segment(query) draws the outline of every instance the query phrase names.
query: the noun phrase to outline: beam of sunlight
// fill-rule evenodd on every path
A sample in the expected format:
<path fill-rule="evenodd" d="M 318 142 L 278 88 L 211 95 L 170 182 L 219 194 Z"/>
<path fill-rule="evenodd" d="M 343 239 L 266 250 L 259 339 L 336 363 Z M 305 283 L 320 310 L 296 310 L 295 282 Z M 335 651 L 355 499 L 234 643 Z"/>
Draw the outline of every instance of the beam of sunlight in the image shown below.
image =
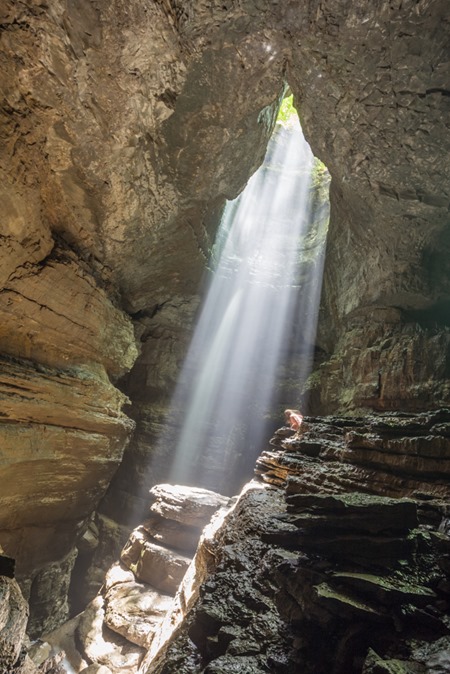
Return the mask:
<path fill-rule="evenodd" d="M 307 361 L 311 362 L 316 329 L 322 272 L 328 211 L 320 214 L 322 227 L 317 227 L 317 211 L 311 198 L 314 192 L 312 177 L 316 162 L 297 122 L 283 126 L 279 124 L 269 144 L 264 164 L 252 177 L 239 197 L 226 205 L 213 250 L 211 280 L 173 400 L 169 418 L 181 418 L 170 476 L 170 482 L 202 486 L 231 494 L 250 477 L 254 462 L 261 449 L 261 435 L 266 430 L 264 421 L 274 400 L 274 390 L 279 364 L 293 330 L 309 350 Z M 303 366 L 304 372 L 294 374 L 304 379 L 308 367 Z M 161 442 L 169 442 L 168 434 Z"/>

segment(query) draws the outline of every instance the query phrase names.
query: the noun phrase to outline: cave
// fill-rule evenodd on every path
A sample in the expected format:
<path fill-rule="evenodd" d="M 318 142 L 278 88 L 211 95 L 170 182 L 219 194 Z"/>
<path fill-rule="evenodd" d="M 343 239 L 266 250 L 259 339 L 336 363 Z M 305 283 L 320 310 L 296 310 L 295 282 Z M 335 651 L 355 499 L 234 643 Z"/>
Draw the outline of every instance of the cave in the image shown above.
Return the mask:
<path fill-rule="evenodd" d="M 450 671 L 450 405 L 449 50 L 450 24 L 445 0 L 381 0 L 368 6 L 357 0 L 236 0 L 216 3 L 209 0 L 77 0 L 4 0 L 0 9 L 1 170 L 1 225 L 0 367 L 0 672 L 22 674 L 78 672 L 160 674 L 294 673 L 321 674 L 437 673 Z M 242 197 L 263 164 L 283 101 L 292 95 L 310 151 L 329 173 L 329 213 L 316 330 L 306 351 L 303 321 L 294 321 L 267 410 L 246 413 L 262 422 L 237 436 L 242 456 L 227 475 L 218 467 L 212 483 L 173 486 L 170 469 L 182 415 L 171 405 L 205 296 L 205 278 L 215 277 L 210 265 L 226 204 Z M 153 541 L 168 540 L 159 586 L 176 602 L 145 596 L 145 555 L 153 560 Z M 146 607 L 138 621 L 131 610 L 120 621 L 106 600 L 121 593 L 122 601 Z M 282 421 L 284 408 L 300 408 L 304 419 L 298 429 Z M 71 658 L 63 638 L 72 628 L 79 651 Z M 169 637 L 153 624 L 154 616 L 177 627 Z M 309 295 L 318 282 L 303 279 Z"/>

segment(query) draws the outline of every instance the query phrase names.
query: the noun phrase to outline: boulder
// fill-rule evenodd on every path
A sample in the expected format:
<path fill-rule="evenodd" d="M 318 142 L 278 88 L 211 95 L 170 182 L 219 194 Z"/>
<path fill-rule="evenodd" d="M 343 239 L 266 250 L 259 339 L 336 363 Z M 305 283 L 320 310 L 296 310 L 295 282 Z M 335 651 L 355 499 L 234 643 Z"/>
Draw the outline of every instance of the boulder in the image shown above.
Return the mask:
<path fill-rule="evenodd" d="M 149 535 L 159 544 L 175 549 L 191 553 L 195 552 L 201 533 L 201 528 L 196 526 L 192 526 L 170 519 L 170 520 L 155 513 L 151 513 L 149 517 L 143 522 L 142 526 Z"/>
<path fill-rule="evenodd" d="M 145 652 L 142 648 L 132 644 L 123 637 L 107 627 L 104 622 L 105 614 L 103 597 L 99 595 L 90 604 L 80 618 L 77 630 L 77 637 L 83 648 L 85 654 L 90 661 L 99 665 L 104 665 L 113 671 L 119 671 L 123 674 L 134 674 Z"/>
<path fill-rule="evenodd" d="M 165 593 L 174 595 L 191 561 L 191 558 L 153 543 L 146 541 L 142 548 L 140 556 L 133 569 L 137 579 L 143 582 L 150 584 Z"/>
<path fill-rule="evenodd" d="M 151 496 L 154 500 L 151 506 L 151 511 L 165 518 L 172 520 L 191 526 L 202 528 L 209 522 L 214 512 L 221 507 L 225 507 L 230 502 L 228 498 L 209 490 L 205 489 L 176 485 L 164 484 L 153 487 L 150 491 Z"/>
<path fill-rule="evenodd" d="M 163 594 L 148 585 L 134 582 L 123 582 L 113 586 L 105 593 L 105 623 L 112 630 L 121 635 L 131 643 L 148 648 L 155 631 L 165 615 L 173 600 L 171 595 Z"/>
<path fill-rule="evenodd" d="M 92 664 L 87 667 L 81 670 L 79 674 L 112 674 L 111 670 L 107 667 L 104 665 Z"/>
<path fill-rule="evenodd" d="M 23 646 L 28 618 L 28 606 L 22 595 L 20 588 L 15 580 L 4 576 L 0 576 L 0 667 L 2 667 L 4 672 L 12 672 L 19 660 Z"/>

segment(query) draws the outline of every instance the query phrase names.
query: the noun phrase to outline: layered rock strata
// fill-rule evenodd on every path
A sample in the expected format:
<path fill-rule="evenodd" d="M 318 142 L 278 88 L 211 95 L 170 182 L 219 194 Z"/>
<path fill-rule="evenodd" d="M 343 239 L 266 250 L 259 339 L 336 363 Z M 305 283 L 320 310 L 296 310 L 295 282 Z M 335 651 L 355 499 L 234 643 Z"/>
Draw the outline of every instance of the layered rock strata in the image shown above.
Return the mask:
<path fill-rule="evenodd" d="M 163 306 L 175 312 L 177 325 L 189 329 L 179 307 L 196 308 L 198 287 L 224 196 L 237 194 L 262 158 L 284 84 L 282 57 L 252 59 L 259 37 L 222 35 L 208 44 L 182 39 L 172 9 L 163 3 L 123 5 L 119 2 L 96 4 L 14 2 L 7 0 L 0 9 L 1 36 L 0 53 L 1 141 L 0 166 L 2 211 L 0 301 L 0 351 L 6 379 L 1 402 L 2 466 L 8 522 L 0 524 L 0 539 L 8 553 L 16 557 L 22 586 L 30 600 L 34 629 L 49 629 L 68 614 L 66 591 L 77 543 L 121 459 L 131 425 L 119 411 L 125 399 L 112 385 L 133 366 L 138 350 L 135 344 L 149 342 L 142 364 L 151 359 L 158 330 L 153 319 Z M 253 95 L 249 98 L 247 77 L 237 86 L 232 74 L 241 70 L 242 59 L 252 66 Z M 64 583 L 56 589 L 55 569 L 64 567 Z M 136 474 L 147 460 L 126 462 Z M 147 480 L 146 487 L 167 476 Z"/>
<path fill-rule="evenodd" d="M 368 7 L 359 3 L 346 4 L 338 1 L 308 5 L 297 11 L 299 48 L 292 51 L 288 80 L 299 102 L 303 126 L 315 154 L 327 165 L 333 178 L 331 188 L 331 215 L 319 328 L 319 344 L 331 359 L 323 365 L 316 390 L 319 396 L 313 411 L 320 414 L 364 408 L 418 410 L 445 405 L 448 399 L 449 295 L 448 255 L 450 242 L 448 220 L 450 163 L 444 158 L 435 173 L 435 145 L 448 154 L 448 135 L 445 130 L 449 112 L 448 65 L 443 56 L 449 37 L 449 25 L 443 18 L 444 2 L 377 3 Z"/>
<path fill-rule="evenodd" d="M 0 539 L 6 552 L 16 559 L 16 573 L 26 597 L 30 599 L 32 610 L 29 628 L 32 633 L 40 629 L 51 629 L 68 617 L 67 591 L 76 554 L 76 541 L 83 533 L 87 520 L 107 487 L 121 459 L 124 447 L 133 424 L 121 411 L 125 398 L 110 382 L 103 368 L 78 366 L 63 370 L 35 364 L 31 361 L 2 358 L 1 362 L 0 391 L 2 410 L 0 427 L 1 447 Z"/>
<path fill-rule="evenodd" d="M 296 434 L 284 427 L 274 439 L 279 469 L 274 467 L 274 451 L 263 457 L 257 469 L 264 482 L 254 483 L 243 493 L 215 537 L 215 567 L 201 588 L 199 600 L 176 634 L 155 659 L 145 660 L 139 671 L 144 674 L 225 674 L 236 670 L 245 674 L 268 672 L 317 674 L 328 671 L 338 674 L 388 672 L 413 672 L 445 671 L 450 643 L 450 581 L 448 522 L 449 484 L 444 454 L 432 467 L 432 477 L 442 486 L 433 492 L 426 469 L 414 496 L 405 470 L 404 493 L 396 480 L 383 491 L 381 480 L 373 481 L 374 465 L 364 485 L 358 462 L 342 457 L 355 472 L 355 483 L 327 481 L 325 469 L 333 464 L 319 456 L 319 449 L 326 453 L 344 430 L 360 435 L 359 445 L 374 443 L 374 430 L 389 434 L 393 454 L 417 460 L 416 446 L 409 439 L 429 436 L 432 428 L 437 448 L 448 421 L 448 410 L 421 416 L 391 415 L 358 419 L 306 419 L 303 431 Z M 314 464 L 318 470 L 313 481 Z M 322 474 L 323 490 L 318 483 Z"/>
<path fill-rule="evenodd" d="M 76 626 L 76 641 L 84 660 L 126 674 L 134 674 L 152 642 L 154 635 L 172 604 L 174 596 L 190 564 L 203 529 L 217 510 L 228 505 L 228 499 L 210 491 L 170 485 L 158 485 L 151 490 L 152 503 L 149 517 L 143 524 L 133 531 L 122 551 L 120 558 L 108 571 L 100 593 L 89 605 L 78 620 Z M 49 637 L 53 643 L 58 639 L 58 634 Z"/>
<path fill-rule="evenodd" d="M 448 312 L 446 307 L 416 311 L 407 311 L 392 307 L 387 309 L 373 308 L 368 311 L 361 310 L 346 318 L 342 333 L 333 345 L 333 356 L 320 365 L 307 383 L 305 389 L 305 396 L 310 413 L 329 414 L 337 410 L 343 414 L 360 410 L 371 410 L 380 411 L 393 410 L 414 412 L 446 406 L 450 397 L 450 331 L 446 324 Z"/>
<path fill-rule="evenodd" d="M 391 413 L 381 416 L 376 415 L 358 418 L 332 417 L 305 418 L 299 435 L 287 429 L 280 429 L 271 441 L 273 449 L 263 452 L 257 462 L 256 473 L 264 481 L 279 485 L 287 484 L 287 493 L 338 493 L 358 491 L 392 497 L 412 497 L 423 503 L 423 507 L 434 500 L 445 502 L 450 498 L 449 478 L 450 464 L 450 410 L 445 408 L 416 415 Z"/>
<path fill-rule="evenodd" d="M 236 85 L 226 89 L 227 100 L 220 99 L 220 124 L 225 107 L 248 105 L 248 91 L 261 92 L 253 77 L 265 58 L 277 68 L 283 58 L 286 79 L 293 92 L 304 130 L 315 154 L 329 167 L 332 177 L 331 216 L 317 346 L 322 366 L 308 384 L 309 409 L 315 414 L 373 409 L 418 411 L 447 404 L 449 395 L 448 258 L 450 241 L 448 228 L 449 178 L 447 119 L 449 103 L 445 52 L 448 36 L 445 0 L 427 2 L 377 3 L 371 7 L 341 2 L 283 3 L 251 0 L 233 6 L 191 2 L 181 8 L 177 3 L 163 3 L 163 10 L 171 19 L 182 46 L 204 54 L 194 69 L 201 83 L 200 112 L 202 122 L 208 121 L 208 140 L 219 136 L 209 132 L 209 115 L 220 95 L 212 79 L 222 53 L 208 47 L 221 39 L 224 59 L 236 48 L 239 57 L 230 76 Z M 127 384 L 131 397 L 138 402 L 134 410 L 139 429 L 105 505 L 105 513 L 119 519 L 122 506 L 127 515 L 137 506 L 132 487 L 136 478 L 145 484 L 146 465 L 158 446 L 157 440 L 170 397 L 166 386 L 182 356 L 175 343 L 187 314 L 192 313 L 195 304 L 175 296 L 135 315 L 142 332 L 144 353 Z M 173 134 L 175 127 L 199 129 L 188 113 L 195 108 L 196 89 L 190 77 L 174 103 L 173 113 L 161 127 L 170 139 L 166 147 L 172 150 L 183 133 Z M 186 178 L 185 156 L 196 156 L 198 168 L 204 165 L 198 153 L 180 143 L 180 183 Z M 166 478 L 156 463 L 149 472 L 154 482 Z M 165 365 L 155 365 L 154 353 L 159 349 Z M 261 75 L 267 86 L 273 86 L 266 70 Z M 193 171 L 203 190 L 201 169 Z M 238 131 L 242 139 L 250 121 Z M 169 377 L 160 382 L 161 370 Z"/>

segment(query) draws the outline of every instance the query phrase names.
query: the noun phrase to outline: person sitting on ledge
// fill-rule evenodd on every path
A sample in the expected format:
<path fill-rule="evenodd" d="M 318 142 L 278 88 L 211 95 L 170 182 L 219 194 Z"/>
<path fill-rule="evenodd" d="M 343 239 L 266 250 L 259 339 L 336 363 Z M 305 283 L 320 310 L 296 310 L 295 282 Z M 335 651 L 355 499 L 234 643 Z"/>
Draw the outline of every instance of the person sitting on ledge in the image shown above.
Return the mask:
<path fill-rule="evenodd" d="M 287 409 L 284 411 L 285 423 L 289 424 L 290 428 L 294 430 L 299 430 L 303 420 L 303 416 L 299 410 Z"/>

